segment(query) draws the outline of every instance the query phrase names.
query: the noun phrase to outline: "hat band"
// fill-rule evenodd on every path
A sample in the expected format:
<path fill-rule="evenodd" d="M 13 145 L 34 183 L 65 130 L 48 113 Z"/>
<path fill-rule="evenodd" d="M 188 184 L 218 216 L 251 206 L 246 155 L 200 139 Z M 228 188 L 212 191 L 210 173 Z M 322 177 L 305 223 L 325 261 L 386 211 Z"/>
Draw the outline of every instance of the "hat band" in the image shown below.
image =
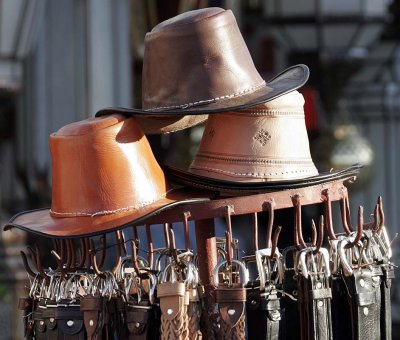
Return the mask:
<path fill-rule="evenodd" d="M 261 158 L 256 158 L 234 157 L 230 157 L 213 154 L 198 153 L 196 158 L 202 158 L 211 160 L 216 161 L 221 161 L 230 163 L 247 164 L 273 165 L 277 165 L 281 166 L 283 165 L 306 166 L 313 166 L 313 162 L 308 158 L 304 159 L 288 160 L 275 159 Z M 198 166 L 190 166 L 190 168 L 194 168 Z"/>
<path fill-rule="evenodd" d="M 51 209 L 50 210 L 50 214 L 53 215 L 61 217 L 94 217 L 98 216 L 114 214 L 118 213 L 125 212 L 132 210 L 138 210 L 161 199 L 166 197 L 166 196 L 170 190 L 164 194 L 160 195 L 154 199 L 143 202 L 139 204 L 129 206 L 113 210 L 105 210 L 92 213 L 82 212 L 58 212 Z"/>
<path fill-rule="evenodd" d="M 188 103 L 179 105 L 167 106 L 154 107 L 146 109 L 143 111 L 148 111 L 166 109 L 179 109 L 177 108 L 185 109 L 193 106 L 202 105 L 212 102 L 215 102 L 220 100 L 229 99 L 242 96 L 248 93 L 253 92 L 254 92 L 259 89 L 266 86 L 266 84 L 264 80 L 263 82 L 255 86 L 246 89 L 236 93 L 221 96 L 209 99 L 200 100 L 195 102 Z"/>
<path fill-rule="evenodd" d="M 247 172 L 243 173 L 230 171 L 202 166 L 195 166 L 190 168 L 191 170 L 195 169 L 196 170 L 204 170 L 219 173 L 228 175 L 233 176 L 246 176 L 265 178 L 266 176 L 270 176 L 292 174 L 300 174 L 305 175 L 309 174 L 311 175 L 315 175 L 315 169 L 313 164 L 310 164 L 311 169 L 294 170 L 290 170 L 273 172 L 266 173 L 254 172 Z"/>

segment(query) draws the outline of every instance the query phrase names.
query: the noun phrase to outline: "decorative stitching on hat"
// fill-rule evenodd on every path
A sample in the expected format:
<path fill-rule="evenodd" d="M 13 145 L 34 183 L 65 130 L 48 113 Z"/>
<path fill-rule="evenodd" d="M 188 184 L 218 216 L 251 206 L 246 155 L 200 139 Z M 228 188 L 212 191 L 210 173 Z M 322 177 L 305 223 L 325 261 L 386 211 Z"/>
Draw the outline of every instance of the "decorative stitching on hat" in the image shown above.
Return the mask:
<path fill-rule="evenodd" d="M 185 109 L 189 107 L 205 104 L 212 102 L 215 102 L 220 100 L 229 99 L 241 96 L 246 94 L 250 92 L 253 92 L 265 86 L 266 84 L 264 80 L 261 84 L 255 86 L 241 91 L 233 94 L 217 97 L 210 99 L 200 100 L 196 102 L 179 105 L 171 106 L 155 107 L 143 110 L 145 111 L 149 111 L 163 109 L 171 109 L 180 108 Z"/>
<path fill-rule="evenodd" d="M 313 166 L 313 163 L 309 159 L 301 160 L 281 160 L 271 159 L 259 158 L 257 159 L 251 158 L 229 157 L 223 156 L 198 153 L 195 158 L 204 158 L 208 159 L 224 161 L 234 163 L 251 164 L 274 165 L 301 165 L 305 166 L 308 165 Z"/>
<path fill-rule="evenodd" d="M 250 110 L 243 110 L 231 112 L 225 112 L 221 114 L 226 115 L 237 115 L 242 116 L 246 115 L 251 116 L 290 116 L 294 118 L 304 118 L 304 110 L 299 110 L 287 111 L 272 109 L 252 109 Z"/>
<path fill-rule="evenodd" d="M 274 176 L 288 174 L 302 174 L 311 173 L 312 171 L 311 169 L 297 170 L 285 171 L 281 171 L 266 173 L 251 173 L 253 172 L 245 173 L 240 173 L 228 171 L 217 169 L 205 167 L 198 167 L 194 166 L 196 167 L 190 167 L 190 169 L 194 169 L 211 171 L 219 173 L 222 173 L 230 175 L 243 176 L 261 177 L 270 176 Z"/>
<path fill-rule="evenodd" d="M 106 215 L 118 213 L 127 211 L 132 210 L 139 210 L 144 207 L 148 205 L 157 201 L 162 198 L 165 198 L 166 196 L 172 189 L 171 189 L 164 194 L 157 197 L 156 199 L 143 202 L 139 204 L 126 207 L 113 210 L 109 210 L 99 211 L 94 213 L 78 212 L 56 212 L 51 209 L 50 208 L 50 213 L 56 215 L 62 216 L 77 217 L 93 217 L 101 215 Z"/>

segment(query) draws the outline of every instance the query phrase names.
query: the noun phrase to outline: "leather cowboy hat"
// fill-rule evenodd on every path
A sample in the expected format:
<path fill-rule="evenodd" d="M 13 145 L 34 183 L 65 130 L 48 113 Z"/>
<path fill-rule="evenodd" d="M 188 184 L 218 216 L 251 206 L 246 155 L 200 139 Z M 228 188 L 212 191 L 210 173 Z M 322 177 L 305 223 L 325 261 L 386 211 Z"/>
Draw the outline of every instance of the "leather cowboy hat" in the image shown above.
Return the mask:
<path fill-rule="evenodd" d="M 97 116 L 114 113 L 120 113 L 136 116 L 145 134 L 174 132 L 201 123 L 207 119 L 207 115 L 228 111 L 236 111 L 269 101 L 302 86 L 308 80 L 309 71 L 306 65 L 292 66 L 266 82 L 257 71 L 232 12 L 221 8 L 205 8 L 184 13 L 158 24 L 145 36 L 142 81 L 142 108 L 106 108 L 97 112 Z"/>
<path fill-rule="evenodd" d="M 192 163 L 187 171 L 166 167 L 165 171 L 171 179 L 183 184 L 221 191 L 256 191 L 286 189 L 308 185 L 312 185 L 338 178 L 340 176 L 354 177 L 359 168 L 357 166 L 350 169 L 329 173 L 319 174 L 311 158 L 304 114 L 304 97 L 297 91 L 292 91 L 273 100 L 244 110 L 221 113 L 208 118 L 199 149 Z"/>
<path fill-rule="evenodd" d="M 16 227 L 38 234 L 56 237 L 73 237 L 93 235 L 108 232 L 132 223 L 138 223 L 163 210 L 178 204 L 204 200 L 208 200 L 205 194 L 195 195 L 185 190 L 171 190 L 162 171 L 153 155 L 146 137 L 138 125 L 134 118 L 127 118 L 121 115 L 109 115 L 103 117 L 91 118 L 64 126 L 50 137 L 50 148 L 52 160 L 52 203 L 50 209 L 40 209 L 21 213 L 11 218 L 4 230 Z"/>

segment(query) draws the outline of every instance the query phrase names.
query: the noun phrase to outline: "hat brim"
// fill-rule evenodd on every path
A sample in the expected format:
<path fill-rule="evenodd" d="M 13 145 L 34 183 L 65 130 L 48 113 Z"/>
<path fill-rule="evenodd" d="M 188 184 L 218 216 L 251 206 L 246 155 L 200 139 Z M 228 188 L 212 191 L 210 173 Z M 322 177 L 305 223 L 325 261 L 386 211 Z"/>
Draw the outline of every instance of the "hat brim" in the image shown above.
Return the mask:
<path fill-rule="evenodd" d="M 184 129 L 198 124 L 202 122 L 207 118 L 205 115 L 231 111 L 238 111 L 267 102 L 301 87 L 306 83 L 309 77 L 309 70 L 307 66 L 303 64 L 299 64 L 288 68 L 270 80 L 266 82 L 265 86 L 253 92 L 246 93 L 240 96 L 216 100 L 199 105 L 188 106 L 183 108 L 165 110 L 146 110 L 142 109 L 114 107 L 102 109 L 96 113 L 96 116 L 118 113 L 135 116 L 138 119 L 142 129 L 147 134 L 168 133 Z M 186 116 L 195 116 L 189 118 Z"/>
<path fill-rule="evenodd" d="M 178 205 L 191 203 L 209 201 L 209 194 L 183 189 L 176 189 L 169 192 L 166 197 L 139 209 L 104 215 L 56 218 L 52 217 L 49 209 L 39 209 L 20 213 L 11 218 L 9 222 L 4 226 L 4 230 L 9 230 L 15 228 L 21 229 L 37 235 L 55 238 L 73 238 L 94 236 L 114 231 L 123 228 L 127 226 L 144 222 L 149 218 L 163 211 Z"/>
<path fill-rule="evenodd" d="M 321 184 L 336 180 L 354 180 L 359 173 L 363 165 L 356 164 L 347 168 L 335 171 L 322 173 L 316 176 L 300 179 L 269 182 L 241 182 L 235 181 L 219 180 L 195 174 L 166 165 L 161 166 L 168 180 L 172 182 L 190 187 L 200 188 L 227 194 L 246 194 L 268 192 L 272 191 L 293 189 Z"/>

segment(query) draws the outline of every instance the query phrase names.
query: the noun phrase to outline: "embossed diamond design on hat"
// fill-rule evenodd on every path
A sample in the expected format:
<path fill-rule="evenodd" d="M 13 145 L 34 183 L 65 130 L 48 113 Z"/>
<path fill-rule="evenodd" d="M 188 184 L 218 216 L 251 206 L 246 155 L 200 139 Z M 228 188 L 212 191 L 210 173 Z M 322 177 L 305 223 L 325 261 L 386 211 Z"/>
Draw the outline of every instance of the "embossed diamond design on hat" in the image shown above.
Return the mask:
<path fill-rule="evenodd" d="M 271 135 L 266 131 L 267 130 L 261 129 L 253 138 L 259 142 L 262 146 L 265 146 L 270 139 L 271 139 Z"/>

